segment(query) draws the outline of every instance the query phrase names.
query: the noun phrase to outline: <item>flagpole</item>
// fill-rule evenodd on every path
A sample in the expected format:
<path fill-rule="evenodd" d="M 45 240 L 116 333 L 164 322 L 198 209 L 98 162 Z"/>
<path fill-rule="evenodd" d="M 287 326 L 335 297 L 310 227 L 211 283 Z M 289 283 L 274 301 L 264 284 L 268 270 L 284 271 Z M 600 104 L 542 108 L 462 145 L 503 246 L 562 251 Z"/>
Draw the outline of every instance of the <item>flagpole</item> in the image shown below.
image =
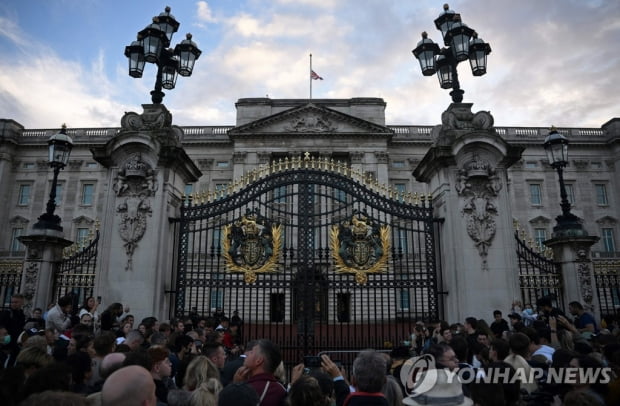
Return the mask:
<path fill-rule="evenodd" d="M 309 81 L 309 95 L 310 95 L 309 99 L 312 100 L 312 54 L 309 55 L 310 66 L 310 70 L 308 75 Z"/>

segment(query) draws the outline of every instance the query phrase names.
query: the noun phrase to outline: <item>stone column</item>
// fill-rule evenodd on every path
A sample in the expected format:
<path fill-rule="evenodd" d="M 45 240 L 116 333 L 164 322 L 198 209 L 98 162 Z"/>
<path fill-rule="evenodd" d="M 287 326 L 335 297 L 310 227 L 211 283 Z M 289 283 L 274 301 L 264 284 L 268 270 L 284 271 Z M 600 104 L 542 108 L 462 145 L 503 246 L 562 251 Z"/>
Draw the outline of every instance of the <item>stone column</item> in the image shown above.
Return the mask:
<path fill-rule="evenodd" d="M 159 104 L 143 105 L 144 114 L 126 113 L 122 119 L 120 132 L 104 146 L 92 150 L 94 158 L 108 169 L 108 180 L 113 190 L 107 193 L 108 198 L 102 224 L 102 245 L 100 251 L 101 271 L 96 284 L 97 295 L 103 296 L 104 307 L 116 301 L 129 306 L 137 320 L 153 315 L 159 318 L 167 318 L 170 304 L 166 292 L 172 289 L 171 273 L 175 256 L 174 237 L 175 228 L 170 219 L 178 216 L 185 184 L 196 182 L 202 174 L 181 146 L 182 129 L 172 125 L 172 117 L 164 105 Z"/>
<path fill-rule="evenodd" d="M 442 249 L 441 255 L 444 286 L 438 288 L 448 292 L 444 302 L 448 322 L 463 321 L 467 316 L 489 319 L 494 309 L 506 309 L 514 298 L 519 296 L 517 260 L 512 222 L 511 205 L 507 188 L 507 169 L 520 158 L 523 148 L 509 145 L 493 129 L 493 117 L 487 112 L 471 113 L 471 103 L 453 103 L 442 115 L 442 124 L 433 129 L 433 145 L 412 173 L 418 181 L 427 183 L 432 194 L 436 217 L 445 218 L 439 237 Z"/>
<path fill-rule="evenodd" d="M 63 257 L 62 250 L 74 242 L 64 239 L 62 231 L 47 229 L 35 229 L 29 234 L 17 238 L 27 247 L 26 258 L 23 267 L 20 292 L 24 294 L 26 298 L 25 311 L 29 312 L 33 309 L 38 307 L 45 310 L 47 306 L 52 300 L 54 295 L 53 290 L 54 274 Z"/>

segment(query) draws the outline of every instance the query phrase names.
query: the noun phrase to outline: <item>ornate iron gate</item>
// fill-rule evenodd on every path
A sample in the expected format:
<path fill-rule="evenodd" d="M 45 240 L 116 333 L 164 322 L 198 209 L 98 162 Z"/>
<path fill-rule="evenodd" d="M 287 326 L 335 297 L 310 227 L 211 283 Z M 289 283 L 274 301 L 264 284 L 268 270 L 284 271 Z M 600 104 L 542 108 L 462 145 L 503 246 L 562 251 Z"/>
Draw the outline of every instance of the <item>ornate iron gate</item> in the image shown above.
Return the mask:
<path fill-rule="evenodd" d="M 76 312 L 85 301 L 85 299 L 93 295 L 96 272 L 96 264 L 98 251 L 99 231 L 96 229 L 93 235 L 92 231 L 88 240 L 73 245 L 65 249 L 63 260 L 54 276 L 54 301 L 65 295 L 71 295 L 73 298 L 73 307 Z"/>
<path fill-rule="evenodd" d="M 599 303 L 600 314 L 602 318 L 607 319 L 608 324 L 613 320 L 620 316 L 620 260 L 615 258 L 613 259 L 601 259 L 597 258 L 592 260 L 593 266 L 593 270 Z"/>
<path fill-rule="evenodd" d="M 311 158 L 306 152 L 305 157 L 275 162 L 252 172 L 239 182 L 217 192 L 193 196 L 181 209 L 175 311 L 179 317 L 193 313 L 209 315 L 218 308 L 228 315 L 237 310 L 244 321 L 243 340 L 268 337 L 280 346 L 288 363 L 298 361 L 298 356 L 323 350 L 387 348 L 409 339 L 414 321 L 431 321 L 441 318 L 437 286 L 439 270 L 435 255 L 434 221 L 430 198 L 399 194 L 364 177 L 362 173 L 334 161 Z"/>
<path fill-rule="evenodd" d="M 537 299 L 546 296 L 551 298 L 556 308 L 564 309 L 562 290 L 562 281 L 561 268 L 559 263 L 554 261 L 538 248 L 534 241 L 530 239 L 528 244 L 527 236 L 524 230 L 519 231 L 518 225 L 515 231 L 515 236 L 517 247 L 517 254 L 519 266 L 519 280 L 523 305 L 530 304 L 535 308 Z"/>

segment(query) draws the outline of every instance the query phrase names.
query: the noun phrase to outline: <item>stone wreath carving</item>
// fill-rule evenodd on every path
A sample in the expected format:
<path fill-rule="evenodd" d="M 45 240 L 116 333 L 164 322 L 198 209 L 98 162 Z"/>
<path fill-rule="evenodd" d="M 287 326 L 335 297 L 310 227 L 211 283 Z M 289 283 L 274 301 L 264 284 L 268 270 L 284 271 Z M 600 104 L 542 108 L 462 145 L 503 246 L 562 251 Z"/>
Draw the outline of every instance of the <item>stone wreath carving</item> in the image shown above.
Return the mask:
<path fill-rule="evenodd" d="M 328 118 L 324 116 L 314 115 L 308 115 L 306 116 L 302 116 L 292 119 L 286 129 L 287 130 L 293 132 L 322 132 L 333 131 L 338 128 L 332 124 Z"/>
<path fill-rule="evenodd" d="M 592 303 L 593 297 L 592 281 L 588 258 L 586 250 L 581 249 L 577 251 L 578 262 L 577 267 L 577 274 L 582 298 L 585 303 L 585 307 L 590 311 L 593 307 Z"/>
<path fill-rule="evenodd" d="M 495 217 L 498 213 L 497 208 L 494 202 L 502 186 L 498 175 L 489 162 L 474 154 L 471 160 L 459 170 L 455 187 L 458 193 L 465 201 L 461 212 L 466 219 L 466 226 L 468 234 L 474 243 L 482 260 L 482 268 L 488 271 L 487 257 L 489 248 L 496 233 L 496 226 Z"/>
<path fill-rule="evenodd" d="M 37 292 L 38 279 L 39 275 L 40 262 L 28 262 L 24 269 L 23 277 L 24 279 L 24 286 L 23 293 L 28 303 L 24 306 L 24 311 L 29 311 L 32 306 L 32 299 L 36 296 Z"/>
<path fill-rule="evenodd" d="M 113 188 L 120 201 L 116 209 L 119 214 L 119 232 L 122 239 L 125 243 L 124 247 L 128 258 L 125 270 L 132 270 L 132 256 L 139 242 L 143 237 L 147 227 L 147 219 L 152 213 L 150 198 L 157 190 L 155 171 L 146 163 L 142 161 L 140 154 L 136 153 L 130 156 L 116 176 Z"/>

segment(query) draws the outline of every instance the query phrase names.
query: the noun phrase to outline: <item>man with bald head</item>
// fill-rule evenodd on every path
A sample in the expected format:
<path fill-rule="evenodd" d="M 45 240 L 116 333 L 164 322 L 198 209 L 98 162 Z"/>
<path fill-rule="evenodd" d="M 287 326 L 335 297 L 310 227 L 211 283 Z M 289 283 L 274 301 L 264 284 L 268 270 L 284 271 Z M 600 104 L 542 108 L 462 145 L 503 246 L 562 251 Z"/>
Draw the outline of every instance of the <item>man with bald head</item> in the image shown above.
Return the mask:
<path fill-rule="evenodd" d="M 155 393 L 155 384 L 151 375 L 145 368 L 135 365 L 131 365 L 117 370 L 108 377 L 105 382 L 101 394 L 102 406 L 155 406 L 157 403 Z"/>

